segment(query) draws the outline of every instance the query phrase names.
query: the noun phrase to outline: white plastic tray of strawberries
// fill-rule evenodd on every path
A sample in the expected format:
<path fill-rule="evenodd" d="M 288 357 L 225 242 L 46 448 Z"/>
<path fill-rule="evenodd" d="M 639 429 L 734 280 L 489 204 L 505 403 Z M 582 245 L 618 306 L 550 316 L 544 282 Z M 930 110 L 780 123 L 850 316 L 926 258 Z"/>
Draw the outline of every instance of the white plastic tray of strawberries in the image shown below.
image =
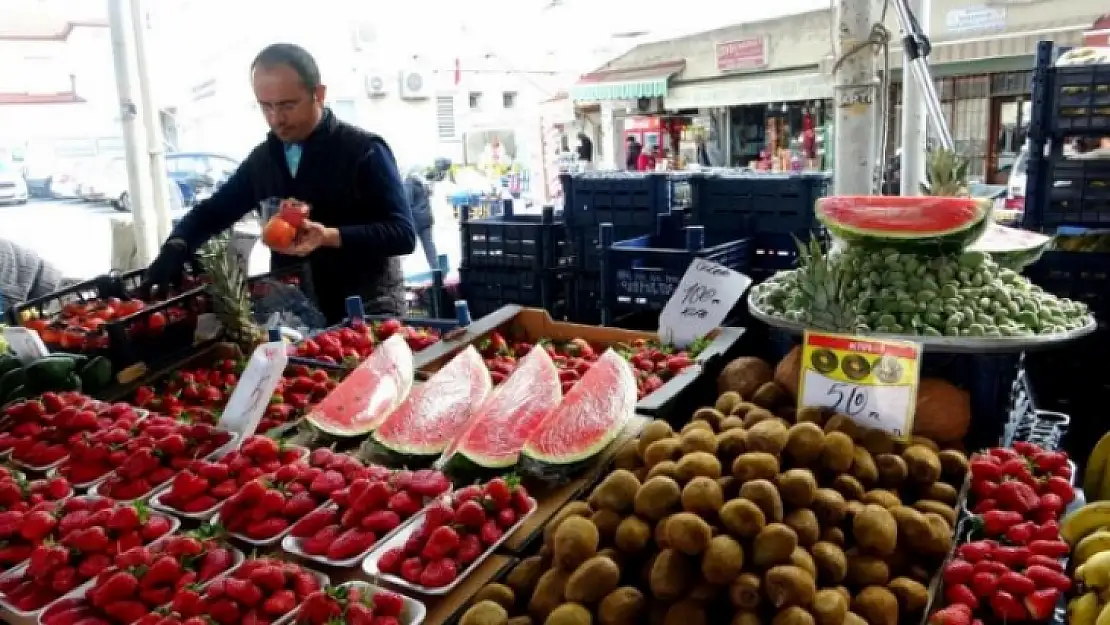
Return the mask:
<path fill-rule="evenodd" d="M 32 472 L 46 473 L 56 469 L 71 457 L 67 454 L 58 460 L 49 464 L 39 466 L 28 464 L 19 460 L 14 457 L 10 458 L 11 463 L 16 466 Z M 144 409 L 133 407 L 138 416 L 136 423 L 140 422 L 152 413 Z M 11 454 L 11 449 L 7 453 Z M 105 479 L 102 476 L 101 480 Z"/>
<path fill-rule="evenodd" d="M 0 592 L 0 614 L 6 613 L 12 615 L 18 619 L 29 621 L 37 619 L 40 614 L 59 601 L 68 598 L 83 597 L 95 580 L 90 578 L 74 589 L 39 608 L 31 611 L 22 611 L 17 609 L 7 600 L 5 595 Z M 23 578 L 30 563 L 26 562 L 0 575 L 0 584 L 12 578 Z M 147 546 L 157 545 L 180 529 L 181 520 L 169 515 L 170 529 L 162 536 L 151 542 Z"/>
<path fill-rule="evenodd" d="M 273 621 L 272 625 L 288 625 L 292 623 L 300 609 L 300 604 L 297 607 L 285 615 Z M 326 574 L 307 567 L 301 567 L 307 572 L 315 576 L 319 583 L 321 588 L 328 586 L 331 582 L 330 577 Z"/>
<path fill-rule="evenodd" d="M 265 539 L 253 539 L 237 532 L 228 532 L 228 535 L 234 538 L 254 547 L 270 547 L 278 544 L 288 535 L 296 521 L 293 521 L 281 532 L 272 537 Z M 211 519 L 212 524 L 223 526 L 220 513 L 222 510 L 216 513 Z M 309 514 L 322 507 L 329 504 L 326 502 L 321 504 L 308 513 Z"/>
<path fill-rule="evenodd" d="M 301 544 L 303 540 L 288 534 L 283 537 L 281 545 L 282 549 L 294 555 L 328 566 L 340 568 L 351 568 L 356 566 L 369 554 L 380 545 L 391 539 L 417 519 L 422 517 L 428 506 L 434 503 L 435 499 L 426 502 L 425 507 L 407 519 L 403 520 L 398 526 L 375 542 L 371 547 L 357 555 L 343 560 L 333 560 L 323 556 L 309 554 L 303 551 Z M 323 505 L 338 508 L 338 504 L 328 502 Z"/>
<path fill-rule="evenodd" d="M 400 625 L 421 625 L 425 620 L 427 616 L 427 609 L 424 603 L 401 593 L 396 593 L 403 601 L 403 606 L 401 614 L 399 618 Z M 365 592 L 369 592 L 375 594 L 380 591 L 394 592 L 393 590 L 379 586 L 367 581 L 355 580 L 339 584 L 338 588 L 343 589 L 353 587 L 361 588 Z"/>
<path fill-rule="evenodd" d="M 230 438 L 225 444 L 203 457 L 204 460 L 211 460 L 221 458 L 235 448 L 240 435 L 236 432 L 228 432 Z M 173 476 L 164 483 L 155 486 L 139 497 L 129 500 L 115 500 L 123 503 L 131 503 L 138 501 L 145 500 L 167 488 L 172 484 Z M 99 496 L 111 498 L 106 495 L 100 494 L 99 490 L 110 475 L 114 474 L 114 471 L 103 477 L 87 491 L 89 495 Z"/>
<path fill-rule="evenodd" d="M 433 588 L 415 584 L 397 576 L 380 572 L 377 565 L 380 555 L 386 551 L 395 547 L 402 547 L 409 537 L 423 525 L 424 510 L 417 514 L 402 530 L 397 532 L 388 540 L 379 541 L 367 556 L 362 565 L 364 572 L 372 577 L 379 577 L 393 585 L 426 595 L 445 595 L 450 593 L 509 538 L 537 510 L 537 501 L 529 496 L 530 510 L 519 518 L 513 526 L 504 532 L 500 539 L 491 545 L 465 569 L 459 573 L 451 583 L 443 587 Z"/>
<path fill-rule="evenodd" d="M 222 500 L 207 510 L 198 512 L 184 512 L 162 502 L 162 496 L 169 491 L 169 487 L 164 487 L 159 489 L 150 497 L 149 504 L 154 509 L 183 518 L 201 522 L 207 521 L 213 518 L 219 511 L 222 507 L 226 499 Z M 310 452 L 307 448 L 302 446 L 293 445 L 289 447 L 301 451 L 300 457 L 294 463 L 304 461 Z M 170 482 L 172 486 L 172 479 Z"/>
<path fill-rule="evenodd" d="M 65 601 L 74 601 L 74 606 L 86 601 L 87 594 L 92 588 L 93 580 L 89 580 L 67 595 L 52 602 L 38 612 L 37 617 L 37 625 L 42 625 L 52 610 L 56 609 Z M 228 547 L 231 551 L 233 559 L 232 565 L 228 568 L 200 585 L 202 589 L 217 579 L 229 575 L 247 559 L 243 551 L 229 544 Z"/>
<path fill-rule="evenodd" d="M 89 489 L 106 479 L 111 472 L 110 471 L 100 477 L 83 483 L 71 483 L 72 487 L 79 490 L 84 490 Z M 45 472 L 45 478 L 52 479 L 56 477 L 66 477 L 61 474 L 60 470 L 61 464 L 59 466 L 52 468 Z"/>

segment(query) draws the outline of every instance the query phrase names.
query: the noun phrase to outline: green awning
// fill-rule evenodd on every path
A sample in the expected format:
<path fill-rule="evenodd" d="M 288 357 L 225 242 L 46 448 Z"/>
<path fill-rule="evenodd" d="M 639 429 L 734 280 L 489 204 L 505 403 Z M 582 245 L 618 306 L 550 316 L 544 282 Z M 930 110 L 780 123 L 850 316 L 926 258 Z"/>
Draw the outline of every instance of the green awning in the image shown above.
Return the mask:
<path fill-rule="evenodd" d="M 685 61 L 676 61 L 660 64 L 622 69 L 600 71 L 585 75 L 571 88 L 570 93 L 573 100 L 590 102 L 620 100 L 634 100 L 642 98 L 662 97 L 666 95 L 670 79 L 685 67 Z"/>

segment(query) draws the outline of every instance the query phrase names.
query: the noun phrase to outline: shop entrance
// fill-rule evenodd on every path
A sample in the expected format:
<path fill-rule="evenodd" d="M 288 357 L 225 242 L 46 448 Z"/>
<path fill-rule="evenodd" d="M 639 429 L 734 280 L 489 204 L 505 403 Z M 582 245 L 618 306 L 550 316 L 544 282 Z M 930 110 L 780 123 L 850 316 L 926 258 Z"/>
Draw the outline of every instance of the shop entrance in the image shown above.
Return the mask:
<path fill-rule="evenodd" d="M 992 184 L 1005 184 L 1008 180 L 1011 169 L 1025 143 L 1031 114 L 1032 103 L 1027 95 L 996 97 L 992 99 L 991 120 L 991 136 L 992 140 L 987 173 L 987 183 Z"/>

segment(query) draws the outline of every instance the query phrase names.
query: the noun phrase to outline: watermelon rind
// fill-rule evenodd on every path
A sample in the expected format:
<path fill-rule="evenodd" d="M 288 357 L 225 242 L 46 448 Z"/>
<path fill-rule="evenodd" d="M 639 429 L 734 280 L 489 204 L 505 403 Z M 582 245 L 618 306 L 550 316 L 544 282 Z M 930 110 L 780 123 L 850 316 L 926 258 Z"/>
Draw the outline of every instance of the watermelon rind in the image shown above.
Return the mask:
<path fill-rule="evenodd" d="M 414 364 L 412 352 L 402 336 L 398 334 L 392 336 L 377 347 L 373 353 L 341 382 L 339 387 L 309 412 L 305 419 L 314 428 L 330 436 L 342 438 L 351 438 L 368 434 L 384 419 L 384 415 L 375 415 L 374 419 L 349 425 L 342 424 L 331 419 L 321 409 L 338 391 L 341 397 L 343 385 L 355 383 L 360 379 L 359 370 L 372 370 L 376 367 L 387 366 L 398 373 L 399 393 L 394 409 L 400 404 L 411 389 L 414 376 Z"/>
<path fill-rule="evenodd" d="M 987 229 L 983 236 L 968 247 L 969 251 L 980 251 L 989 254 L 993 260 L 1001 266 L 1018 272 L 1037 261 L 1052 243 L 1052 236 L 993 223 Z"/>
<path fill-rule="evenodd" d="M 902 252 L 949 253 L 961 251 L 981 237 L 992 221 L 993 201 L 984 199 L 955 197 L 836 196 L 817 199 L 815 216 L 834 237 L 853 245 L 881 248 L 892 248 Z M 898 228 L 893 223 L 884 228 L 869 227 L 851 223 L 853 215 L 858 215 L 860 221 L 880 210 L 894 222 L 900 213 L 905 215 L 907 223 L 911 218 L 924 221 L 932 214 L 939 219 L 959 217 L 963 220 L 945 228 L 937 224 L 927 229 L 921 227 L 911 230 L 906 227 Z M 957 211 L 967 213 L 960 216 Z"/>
<path fill-rule="evenodd" d="M 637 386 L 630 365 L 613 350 L 607 350 L 567 395 L 560 406 L 525 444 L 521 452 L 520 471 L 542 480 L 561 482 L 571 478 L 590 466 L 596 457 L 613 443 L 634 413 L 637 399 Z M 539 442 L 554 428 L 568 429 L 581 422 L 576 416 L 585 411 L 595 415 L 602 406 L 611 412 L 603 416 L 612 420 L 593 440 L 578 438 L 579 448 L 566 450 L 560 453 L 545 452 L 539 448 Z M 615 383 L 608 377 L 611 373 L 616 375 Z M 604 384 L 593 382 L 602 379 Z M 561 421 L 565 416 L 569 422 Z"/>

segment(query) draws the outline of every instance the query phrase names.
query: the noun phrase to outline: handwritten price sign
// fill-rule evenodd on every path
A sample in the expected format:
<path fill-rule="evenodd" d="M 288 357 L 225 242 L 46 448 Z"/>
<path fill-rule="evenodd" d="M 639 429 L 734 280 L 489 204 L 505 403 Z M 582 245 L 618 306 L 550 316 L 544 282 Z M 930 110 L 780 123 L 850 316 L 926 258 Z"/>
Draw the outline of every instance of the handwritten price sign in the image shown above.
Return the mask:
<path fill-rule="evenodd" d="M 226 405 L 218 425 L 223 429 L 241 434 L 240 441 L 254 433 L 269 403 L 288 362 L 288 357 L 285 343 L 280 341 L 261 344 L 253 353 Z"/>
<path fill-rule="evenodd" d="M 751 278 L 706 259 L 694 259 L 659 316 L 660 325 L 659 334 L 662 340 L 683 347 L 706 335 L 721 324 L 735 304 L 751 284 Z"/>
<path fill-rule="evenodd" d="M 921 346 L 915 343 L 840 335 L 806 332 L 803 344 L 798 408 L 810 406 L 826 407 L 850 417 L 860 426 L 884 430 L 897 437 L 908 436 L 912 431 L 917 389 L 920 373 Z"/>

